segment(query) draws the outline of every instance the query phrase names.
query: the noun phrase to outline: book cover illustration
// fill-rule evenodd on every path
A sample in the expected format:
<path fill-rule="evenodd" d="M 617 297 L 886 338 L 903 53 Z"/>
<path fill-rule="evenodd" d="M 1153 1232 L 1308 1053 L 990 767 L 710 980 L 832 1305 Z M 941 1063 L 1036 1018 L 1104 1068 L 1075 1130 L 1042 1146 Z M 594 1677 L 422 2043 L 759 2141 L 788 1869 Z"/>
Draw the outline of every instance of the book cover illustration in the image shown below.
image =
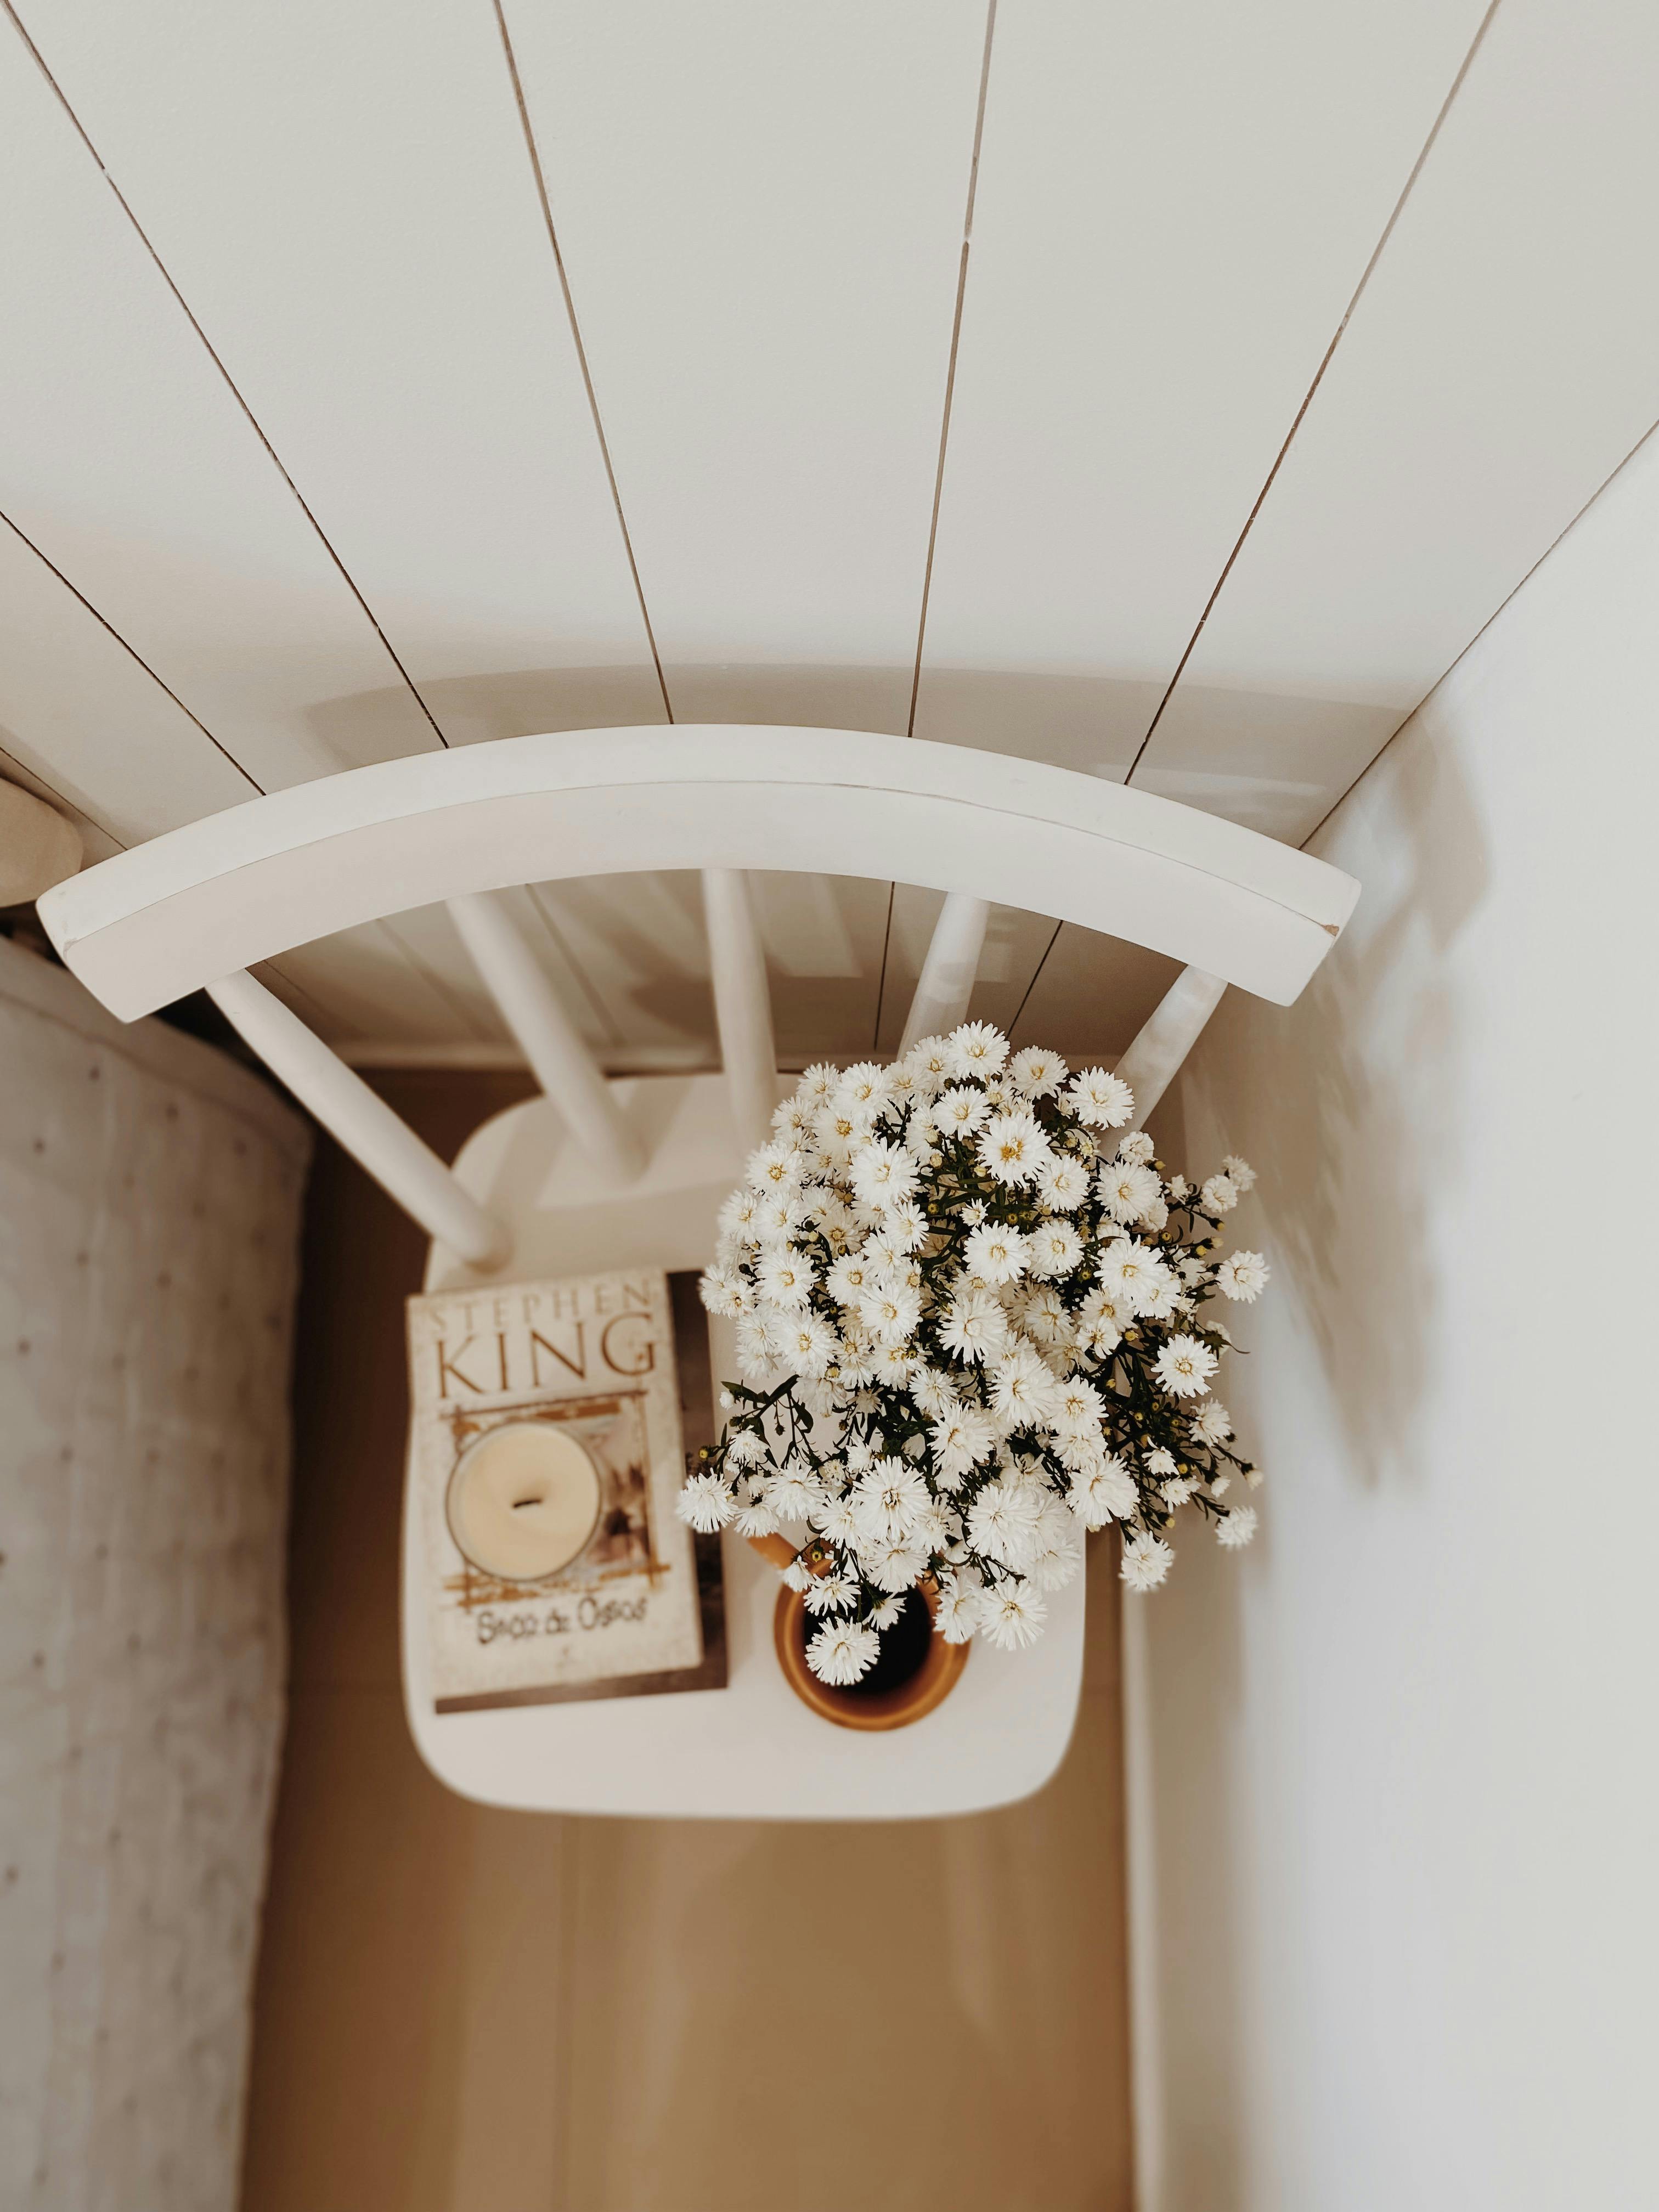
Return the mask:
<path fill-rule="evenodd" d="M 723 1686 L 725 1655 L 718 1540 L 695 1540 L 672 1510 L 688 1450 L 706 1441 L 712 1414 L 705 1321 L 691 1276 L 634 1268 L 611 1274 L 416 1297 L 408 1302 L 414 1462 L 424 1543 L 426 1606 L 434 1700 L 437 1711 Z"/>

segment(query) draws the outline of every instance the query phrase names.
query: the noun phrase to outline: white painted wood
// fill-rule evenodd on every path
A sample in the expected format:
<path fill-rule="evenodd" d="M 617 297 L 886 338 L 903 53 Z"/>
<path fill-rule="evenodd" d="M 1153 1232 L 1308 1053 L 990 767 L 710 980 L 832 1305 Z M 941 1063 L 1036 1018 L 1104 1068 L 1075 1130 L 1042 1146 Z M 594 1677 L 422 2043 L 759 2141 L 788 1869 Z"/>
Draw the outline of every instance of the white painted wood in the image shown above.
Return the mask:
<path fill-rule="evenodd" d="M 454 896 L 447 903 L 459 933 L 544 1092 L 552 1100 L 595 1168 L 613 1182 L 626 1183 L 637 1178 L 646 1163 L 642 1144 L 616 1109 L 608 1085 L 500 894 L 483 893 Z"/>
<path fill-rule="evenodd" d="M 251 804 L 112 860 L 46 895 L 41 915 L 64 957 L 105 1002 L 129 1018 L 307 938 L 412 905 L 570 870 L 593 872 L 691 866 L 737 866 L 763 856 L 769 867 L 899 877 L 1034 908 L 1148 945 L 1280 1002 L 1292 1000 L 1336 939 L 1358 886 L 1313 859 L 1212 817 L 1150 796 L 1029 762 L 868 734 L 725 727 L 562 734 L 511 740 L 362 769 Z"/>
<path fill-rule="evenodd" d="M 46 62 L 415 682 L 464 684 L 461 696 L 434 693 L 434 711 L 463 738 L 562 725 L 568 678 L 580 699 L 577 723 L 640 722 L 661 714 L 647 644 L 492 9 L 436 0 L 285 0 L 282 8 L 216 9 L 183 0 L 137 0 L 112 12 L 98 0 L 31 0 L 23 12 Z M 348 737 L 385 714 L 385 690 L 349 699 L 324 688 L 331 729 Z"/>
<path fill-rule="evenodd" d="M 939 913 L 900 1042 L 901 1055 L 922 1037 L 950 1032 L 966 1018 L 990 915 L 988 902 L 959 892 L 948 895 Z"/>
<path fill-rule="evenodd" d="M 906 727 L 986 27 L 984 0 L 846 0 L 827 9 L 733 0 L 690 9 L 617 0 L 600 8 L 506 2 L 585 342 L 677 718 Z M 840 663 L 874 672 L 858 711 L 828 701 L 806 711 L 768 684 L 793 690 L 795 665 Z"/>
<path fill-rule="evenodd" d="M 1659 257 L 1659 149 L 1650 95 L 1659 74 L 1659 10 L 1634 0 L 1571 11 L 1554 0 L 1504 0 L 1165 714 L 1136 780 L 1301 839 L 1659 416 L 1659 290 L 1630 277 Z"/>
<path fill-rule="evenodd" d="M 0 23 L 0 293 L 7 305 L 0 321 L 0 512 L 3 510 L 265 789 L 436 744 L 437 738 L 364 612 L 23 41 Z M 348 731 L 326 702 L 385 694 L 382 711 Z"/>
<path fill-rule="evenodd" d="M 1225 980 L 1190 966 L 1183 969 L 1117 1062 L 1115 1072 L 1134 1093 L 1134 1111 L 1129 1127 L 1142 1128 L 1220 1001 L 1226 987 Z"/>
<path fill-rule="evenodd" d="M 1180 8 L 1102 5 L 1099 0 L 1024 0 L 998 11 L 916 729 L 1121 775 L 1138 746 L 1480 22 L 1486 0 L 1184 0 Z M 1323 543 L 1330 568 L 1343 568 L 1352 532 L 1340 524 Z M 1409 331 L 1420 361 L 1439 351 L 1432 323 Z M 1382 411 L 1392 435 L 1401 428 L 1398 395 Z"/>
<path fill-rule="evenodd" d="M 203 811 L 233 807 L 257 789 L 16 532 L 0 521 L 0 740 L 7 755 L 125 844 L 160 834 Z"/>
<path fill-rule="evenodd" d="M 767 1141 L 778 1096 L 777 1062 L 767 969 L 744 872 L 727 868 L 704 869 L 702 886 L 721 1059 L 728 1087 L 733 1125 L 745 1155 Z"/>
<path fill-rule="evenodd" d="M 379 1096 L 311 1032 L 294 1012 L 250 975 L 230 973 L 209 985 L 210 995 L 244 1039 L 345 1149 L 415 1219 L 473 1267 L 486 1270 L 503 1265 L 513 1249 L 509 1234 Z"/>
<path fill-rule="evenodd" d="M 432 1713 L 422 1605 L 403 1604 L 403 1683 L 410 1725 L 423 1760 L 441 1782 L 470 1798 L 527 1809 L 653 1816 L 842 1819 L 920 1818 L 977 1810 L 1029 1795 L 1054 1772 L 1069 1739 L 1083 1675 L 1084 1577 L 1051 1596 L 1045 1636 L 1026 1653 L 1002 1653 L 976 1643 L 961 1682 L 942 1708 L 910 1730 L 859 1735 L 817 1720 L 789 1692 L 776 1667 L 771 1632 L 779 1577 L 739 1540 L 725 1551 L 730 1681 L 726 1690 L 439 1716 Z M 638 1184 L 597 1193 L 592 1169 L 546 1101 L 532 1100 L 489 1121 L 463 1147 L 455 1172 L 480 1203 L 515 1223 L 514 1273 L 524 1279 L 632 1263 L 699 1268 L 713 1255 L 715 1212 L 742 1168 L 722 1077 L 622 1081 L 613 1086 L 623 1114 L 651 1139 L 651 1164 Z M 473 1279 L 441 1243 L 429 1253 L 424 1287 L 443 1290 Z M 421 1574 L 419 1521 L 405 1496 L 403 1567 L 406 1591 Z M 731 1372 L 716 1325 L 715 1376 Z"/>

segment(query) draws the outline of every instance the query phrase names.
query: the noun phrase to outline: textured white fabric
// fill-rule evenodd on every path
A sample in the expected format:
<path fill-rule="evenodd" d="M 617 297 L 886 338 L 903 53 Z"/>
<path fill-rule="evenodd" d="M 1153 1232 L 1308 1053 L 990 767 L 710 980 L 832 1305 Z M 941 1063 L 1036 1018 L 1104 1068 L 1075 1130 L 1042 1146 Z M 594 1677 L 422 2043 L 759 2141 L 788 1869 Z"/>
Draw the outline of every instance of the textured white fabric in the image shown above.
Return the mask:
<path fill-rule="evenodd" d="M 283 1714 L 283 1589 L 289 1449 L 287 1402 L 300 1203 L 309 1140 L 298 1117 L 232 1061 L 159 1024 L 117 1024 L 63 971 L 0 940 L 0 2203 L 21 2212 L 230 2212 L 236 2197 L 252 1978 Z"/>

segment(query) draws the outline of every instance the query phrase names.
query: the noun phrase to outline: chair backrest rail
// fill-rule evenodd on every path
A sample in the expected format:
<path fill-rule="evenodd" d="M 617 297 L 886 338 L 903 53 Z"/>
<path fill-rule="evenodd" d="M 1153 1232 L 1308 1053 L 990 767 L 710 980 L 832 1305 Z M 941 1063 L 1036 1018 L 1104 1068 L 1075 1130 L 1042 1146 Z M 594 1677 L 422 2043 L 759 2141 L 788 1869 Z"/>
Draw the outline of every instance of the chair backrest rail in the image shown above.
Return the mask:
<path fill-rule="evenodd" d="M 1188 1054 L 1227 988 L 1224 980 L 1189 965 L 1176 978 L 1116 1064 L 1115 1073 L 1134 1092 L 1134 1110 L 1131 1127 L 1142 1128 Z"/>
<path fill-rule="evenodd" d="M 609 1085 L 501 896 L 495 892 L 459 895 L 447 903 L 463 942 L 538 1082 L 592 1164 L 611 1180 L 622 1185 L 637 1180 L 646 1166 L 645 1146 L 618 1106 Z"/>
<path fill-rule="evenodd" d="M 753 910 L 751 887 L 744 871 L 710 868 L 702 871 L 702 889 L 717 1024 L 735 1127 L 745 1153 L 765 1143 L 771 1133 L 771 1118 L 778 1097 L 776 1052 L 765 957 Z"/>
<path fill-rule="evenodd" d="M 483 1270 L 501 1264 L 511 1253 L 510 1233 L 466 1191 L 451 1171 L 382 1099 L 258 980 L 244 973 L 222 977 L 209 987 L 210 996 L 243 1038 L 297 1097 L 427 1232 Z"/>
<path fill-rule="evenodd" d="M 376 764 L 267 796 L 149 842 L 47 892 L 40 912 L 67 963 L 107 1006 L 128 1019 L 319 936 L 442 899 L 538 880 L 659 868 L 775 868 L 903 881 L 1024 908 L 1141 943 L 1283 1004 L 1293 1000 L 1335 939 L 1358 888 L 1327 864 L 1216 817 L 1093 777 L 966 748 L 857 732 L 713 726 L 563 733 L 502 740 Z"/>
<path fill-rule="evenodd" d="M 901 1039 L 901 1055 L 923 1037 L 948 1033 L 967 1018 L 989 916 L 989 902 L 964 893 L 948 893 L 935 925 Z"/>

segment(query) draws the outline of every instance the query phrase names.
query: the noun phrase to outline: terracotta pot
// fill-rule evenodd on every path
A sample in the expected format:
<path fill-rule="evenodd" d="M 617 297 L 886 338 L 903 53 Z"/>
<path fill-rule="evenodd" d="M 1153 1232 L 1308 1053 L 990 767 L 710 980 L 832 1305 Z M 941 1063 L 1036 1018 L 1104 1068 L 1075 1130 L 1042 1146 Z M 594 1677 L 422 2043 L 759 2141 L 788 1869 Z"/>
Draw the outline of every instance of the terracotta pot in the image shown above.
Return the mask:
<path fill-rule="evenodd" d="M 931 1634 L 921 1662 L 911 1675 L 884 1691 L 826 1685 L 811 1671 L 805 1656 L 805 1640 L 820 1623 L 806 1611 L 804 1595 L 785 1586 L 780 1589 L 775 1613 L 775 1644 L 782 1675 L 800 1700 L 825 1720 L 839 1726 L 866 1731 L 886 1730 L 909 1725 L 935 1710 L 951 1692 L 968 1662 L 968 1644 L 947 1644 L 941 1635 Z M 755 1549 L 776 1566 L 786 1567 L 794 1557 L 794 1550 L 782 1536 L 750 1539 Z M 937 1615 L 937 1588 L 929 1582 L 921 1588 L 931 1619 Z M 810 1547 L 806 1561 L 813 1565 Z"/>

